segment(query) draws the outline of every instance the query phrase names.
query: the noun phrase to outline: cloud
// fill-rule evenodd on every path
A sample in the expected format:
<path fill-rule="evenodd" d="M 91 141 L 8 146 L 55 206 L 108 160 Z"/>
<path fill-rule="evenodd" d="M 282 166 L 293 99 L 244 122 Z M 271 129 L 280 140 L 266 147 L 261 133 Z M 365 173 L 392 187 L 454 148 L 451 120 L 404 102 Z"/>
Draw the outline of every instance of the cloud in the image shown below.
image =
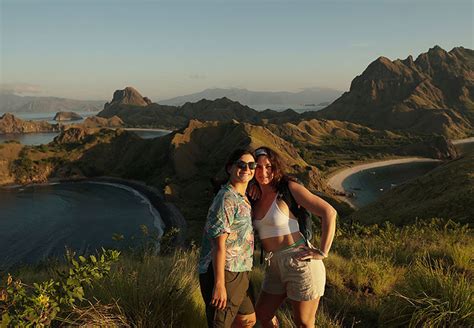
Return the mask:
<path fill-rule="evenodd" d="M 41 87 L 38 85 L 31 84 L 25 83 L 0 83 L 0 91 L 9 93 L 22 94 L 37 94 L 42 92 Z"/>
<path fill-rule="evenodd" d="M 202 80 L 208 78 L 203 74 L 192 74 L 190 75 L 189 76 L 190 79 Z"/>

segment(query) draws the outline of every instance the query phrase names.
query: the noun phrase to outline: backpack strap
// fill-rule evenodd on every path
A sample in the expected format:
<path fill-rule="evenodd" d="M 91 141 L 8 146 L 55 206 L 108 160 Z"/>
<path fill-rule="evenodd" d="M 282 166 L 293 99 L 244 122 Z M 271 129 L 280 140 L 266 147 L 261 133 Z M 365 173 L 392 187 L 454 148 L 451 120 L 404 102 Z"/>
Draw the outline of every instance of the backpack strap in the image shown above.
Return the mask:
<path fill-rule="evenodd" d="M 308 246 L 310 246 L 309 242 L 312 238 L 312 222 L 311 215 L 304 207 L 299 205 L 295 199 L 289 187 L 289 180 L 301 184 L 298 180 L 294 178 L 286 178 L 279 184 L 278 191 L 281 196 L 280 198 L 286 202 L 291 212 L 297 218 L 300 230 Z"/>

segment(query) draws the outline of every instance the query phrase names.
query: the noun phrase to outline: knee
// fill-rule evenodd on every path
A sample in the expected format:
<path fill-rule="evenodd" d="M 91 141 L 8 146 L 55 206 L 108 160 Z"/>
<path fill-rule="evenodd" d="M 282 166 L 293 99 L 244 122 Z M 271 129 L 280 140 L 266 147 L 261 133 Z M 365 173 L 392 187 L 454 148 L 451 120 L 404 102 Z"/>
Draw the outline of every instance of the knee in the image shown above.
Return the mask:
<path fill-rule="evenodd" d="M 255 312 L 250 314 L 244 314 L 246 315 L 241 314 L 237 315 L 232 326 L 234 328 L 249 328 L 253 327 L 256 323 L 256 316 Z"/>
<path fill-rule="evenodd" d="M 308 327 L 314 328 L 315 326 L 315 318 L 297 318 L 295 321 L 297 327 L 304 328 L 310 328 Z"/>

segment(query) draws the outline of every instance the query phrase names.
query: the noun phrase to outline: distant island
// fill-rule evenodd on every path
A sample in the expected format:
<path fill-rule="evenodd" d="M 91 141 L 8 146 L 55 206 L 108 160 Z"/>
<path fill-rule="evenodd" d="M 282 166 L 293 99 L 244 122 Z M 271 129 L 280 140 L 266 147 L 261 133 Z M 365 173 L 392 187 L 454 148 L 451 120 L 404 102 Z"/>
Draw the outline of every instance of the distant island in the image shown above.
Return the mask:
<path fill-rule="evenodd" d="M 83 119 L 80 115 L 74 112 L 57 112 L 52 120 L 60 122 L 61 121 L 75 121 Z"/>

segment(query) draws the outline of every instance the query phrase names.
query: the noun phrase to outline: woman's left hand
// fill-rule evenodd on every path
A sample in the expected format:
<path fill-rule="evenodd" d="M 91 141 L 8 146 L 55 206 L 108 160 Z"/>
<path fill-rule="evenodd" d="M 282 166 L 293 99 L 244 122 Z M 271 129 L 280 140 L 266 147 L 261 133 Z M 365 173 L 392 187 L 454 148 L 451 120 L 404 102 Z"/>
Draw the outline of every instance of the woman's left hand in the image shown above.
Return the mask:
<path fill-rule="evenodd" d="M 315 260 L 323 260 L 325 257 L 321 254 L 315 249 L 306 246 L 302 247 L 300 252 L 299 252 L 294 256 L 295 258 L 296 259 L 301 261 L 314 259 Z"/>

